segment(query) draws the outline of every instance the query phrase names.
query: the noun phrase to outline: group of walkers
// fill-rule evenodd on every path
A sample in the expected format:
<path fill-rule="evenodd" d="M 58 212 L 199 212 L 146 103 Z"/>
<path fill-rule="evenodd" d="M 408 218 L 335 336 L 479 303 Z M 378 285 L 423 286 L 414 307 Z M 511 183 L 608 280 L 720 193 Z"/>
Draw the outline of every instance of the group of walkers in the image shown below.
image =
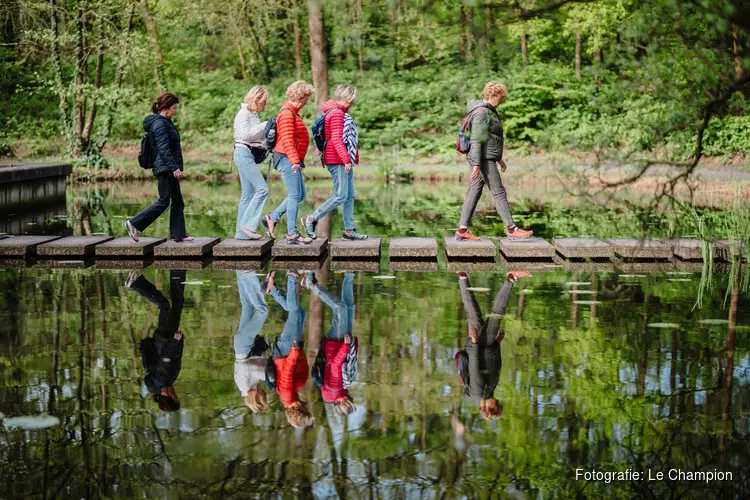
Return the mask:
<path fill-rule="evenodd" d="M 242 240 L 260 240 L 259 223 L 271 239 L 276 239 L 276 228 L 286 214 L 286 244 L 307 245 L 317 238 L 316 227 L 320 220 L 341 205 L 345 240 L 363 240 L 368 236 L 357 231 L 354 221 L 354 167 L 359 164 L 358 127 L 349 111 L 356 101 L 357 89 L 350 85 L 338 85 L 334 97 L 322 107 L 323 115 L 313 124 L 313 133 L 322 163 L 330 172 L 333 185 L 333 195 L 310 214 L 300 216 L 300 204 L 307 198 L 303 170 L 310 143 L 310 134 L 299 113 L 308 103 L 314 92 L 313 86 L 300 79 L 287 88 L 285 101 L 274 118 L 262 122 L 259 115 L 267 106 L 269 91 L 261 85 L 250 89 L 234 119 L 234 162 L 239 172 L 241 192 L 234 238 Z M 456 148 L 466 155 L 470 170 L 470 181 L 455 237 L 456 241 L 475 241 L 481 238 L 468 230 L 485 184 L 489 187 L 497 212 L 502 217 L 509 239 L 530 238 L 532 231 L 519 228 L 514 222 L 501 176 L 507 167 L 502 158 L 504 145 L 503 128 L 496 108 L 508 95 L 502 83 L 490 82 L 483 88 L 482 99 L 469 101 Z M 188 242 L 194 239 L 187 235 L 180 181 L 184 167 L 179 134 L 172 121 L 180 99 L 172 93 L 163 93 L 152 103 L 152 113 L 144 119 L 144 143 L 148 145 L 152 156 L 153 174 L 157 177 L 159 199 L 124 224 L 133 241 L 170 206 L 170 238 L 176 242 Z M 286 198 L 270 214 L 262 214 L 270 190 L 259 167 L 269 154 L 272 166 L 279 172 L 287 192 Z"/>

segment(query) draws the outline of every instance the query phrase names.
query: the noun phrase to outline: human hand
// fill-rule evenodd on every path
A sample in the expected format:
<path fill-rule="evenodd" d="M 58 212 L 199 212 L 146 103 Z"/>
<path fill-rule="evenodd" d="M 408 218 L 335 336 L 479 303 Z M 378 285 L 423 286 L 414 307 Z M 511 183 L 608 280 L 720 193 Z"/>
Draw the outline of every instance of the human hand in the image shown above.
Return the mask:
<path fill-rule="evenodd" d="M 474 180 L 479 177 L 480 174 L 480 170 L 479 166 L 473 166 L 472 169 L 472 171 L 470 175 L 470 179 L 473 180 Z"/>
<path fill-rule="evenodd" d="M 294 173 L 299 173 L 299 172 L 301 169 L 300 165 L 298 162 L 297 164 L 293 164 L 292 167 Z"/>
<path fill-rule="evenodd" d="M 469 331 L 469 335 L 471 339 L 473 344 L 477 344 L 478 342 L 478 332 L 476 328 L 470 326 Z"/>
<path fill-rule="evenodd" d="M 500 168 L 501 172 L 505 172 L 507 170 L 507 166 L 503 159 L 498 162 L 498 164 Z"/>
<path fill-rule="evenodd" d="M 352 337 L 350 334 L 346 334 L 344 339 L 344 343 L 348 345 L 352 343 Z"/>
<path fill-rule="evenodd" d="M 174 171 L 173 174 L 176 179 L 181 179 L 183 175 L 182 171 L 178 169 Z"/>
<path fill-rule="evenodd" d="M 345 171 L 347 174 L 351 171 L 352 167 L 352 165 L 351 163 L 347 163 L 346 165 L 345 163 Z"/>

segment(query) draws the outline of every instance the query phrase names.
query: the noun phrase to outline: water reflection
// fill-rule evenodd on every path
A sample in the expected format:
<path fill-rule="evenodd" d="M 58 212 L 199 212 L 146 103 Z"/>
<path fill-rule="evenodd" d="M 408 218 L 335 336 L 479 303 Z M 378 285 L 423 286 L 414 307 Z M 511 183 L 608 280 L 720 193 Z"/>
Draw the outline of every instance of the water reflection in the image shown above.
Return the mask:
<path fill-rule="evenodd" d="M 149 280 L 133 271 L 129 276 L 125 286 L 158 307 L 158 325 L 151 336 L 141 340 L 139 347 L 145 372 L 144 383 L 162 411 L 171 412 L 180 410 L 180 402 L 174 386 L 182 367 L 182 358 L 185 338 L 180 329 L 180 325 L 184 302 L 184 292 L 186 277 L 186 270 L 170 270 L 170 290 L 171 304 L 162 293 Z"/>

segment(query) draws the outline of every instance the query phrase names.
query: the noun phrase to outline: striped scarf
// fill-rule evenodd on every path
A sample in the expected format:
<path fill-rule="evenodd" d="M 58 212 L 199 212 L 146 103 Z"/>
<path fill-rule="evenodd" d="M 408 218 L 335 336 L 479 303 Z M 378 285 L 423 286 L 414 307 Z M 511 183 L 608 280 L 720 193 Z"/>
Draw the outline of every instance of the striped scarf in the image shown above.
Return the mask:
<path fill-rule="evenodd" d="M 357 158 L 358 142 L 358 132 L 357 127 L 352 117 L 349 113 L 345 113 L 344 119 L 343 140 L 351 159 L 351 163 L 355 164 Z"/>

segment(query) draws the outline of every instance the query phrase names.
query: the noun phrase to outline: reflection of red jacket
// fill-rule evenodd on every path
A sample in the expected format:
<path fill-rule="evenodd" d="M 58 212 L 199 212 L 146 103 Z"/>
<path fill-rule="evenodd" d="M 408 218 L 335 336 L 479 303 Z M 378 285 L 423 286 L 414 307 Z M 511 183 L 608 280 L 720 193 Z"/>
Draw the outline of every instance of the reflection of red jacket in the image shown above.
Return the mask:
<path fill-rule="evenodd" d="M 290 406 L 297 401 L 299 401 L 298 391 L 303 387 L 307 380 L 309 369 L 306 357 L 302 355 L 301 349 L 293 347 L 290 351 L 288 357 L 273 359 L 277 370 L 276 390 L 285 408 Z"/>
<path fill-rule="evenodd" d="M 323 153 L 323 160 L 325 165 L 347 164 L 352 162 L 345 144 L 343 140 L 344 124 L 344 115 L 348 112 L 348 108 L 333 100 L 328 100 L 322 109 L 324 113 L 331 110 L 326 116 L 324 129 L 326 142 L 326 147 Z M 354 163 L 358 165 L 359 159 L 359 151 L 357 154 Z"/>
<path fill-rule="evenodd" d="M 340 398 L 348 396 L 348 391 L 343 388 L 343 384 L 342 367 L 349 350 L 349 346 L 342 340 L 323 339 L 323 346 L 326 362 L 323 381 L 323 385 L 321 389 L 322 395 L 325 402 L 332 403 Z M 358 349 L 357 339 L 353 338 L 355 349 Z"/>

